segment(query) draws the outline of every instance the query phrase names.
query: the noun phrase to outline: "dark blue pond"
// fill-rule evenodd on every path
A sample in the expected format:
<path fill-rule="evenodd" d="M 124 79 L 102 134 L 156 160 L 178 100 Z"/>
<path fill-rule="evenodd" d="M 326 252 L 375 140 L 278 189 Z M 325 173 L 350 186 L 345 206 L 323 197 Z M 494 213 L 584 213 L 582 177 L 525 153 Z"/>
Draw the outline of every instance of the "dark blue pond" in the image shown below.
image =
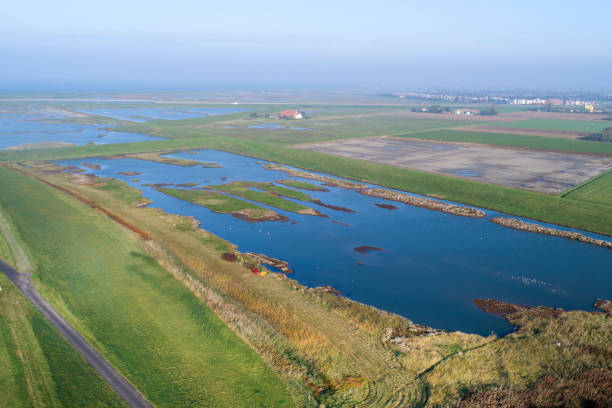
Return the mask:
<path fill-rule="evenodd" d="M 54 142 L 58 141 L 80 145 L 84 145 L 92 142 L 96 144 L 109 144 L 156 140 L 161 139 L 142 134 L 112 131 L 112 126 L 100 124 L 70 123 L 59 121 L 63 116 L 50 112 L 1 112 L 0 117 L 0 150 L 9 147 L 20 145 L 25 143 Z"/>
<path fill-rule="evenodd" d="M 142 190 L 145 196 L 154 200 L 152 205 L 168 212 L 193 216 L 200 220 L 203 228 L 238 245 L 241 251 L 259 252 L 288 261 L 294 270 L 293 278 L 308 286 L 331 285 L 349 298 L 406 316 L 416 322 L 434 327 L 484 334 L 508 332 L 511 328 L 503 319 L 484 313 L 473 305 L 472 299 L 492 298 L 522 304 L 569 308 L 590 309 L 596 298 L 610 297 L 612 290 L 612 250 L 564 239 L 519 231 L 499 226 L 486 219 L 465 218 L 361 195 L 354 191 L 330 187 L 328 192 L 308 192 L 311 196 L 329 204 L 351 208 L 354 214 L 311 205 L 330 218 L 326 218 L 276 211 L 296 222 L 276 222 L 248 223 L 228 215 L 217 214 L 205 208 L 160 193 L 142 183 L 183 183 L 218 184 L 236 180 L 269 181 L 289 178 L 284 172 L 267 170 L 255 159 L 212 150 L 198 150 L 195 154 L 181 153 L 172 156 L 219 163 L 223 168 L 182 167 L 130 159 L 108 160 L 92 158 L 64 161 L 60 164 L 81 166 L 85 162 L 102 165 L 100 170 L 83 169 L 98 175 L 118 178 Z M 371 246 L 382 248 L 383 252 L 357 253 L 354 247 Z M 398 210 L 379 209 L 375 203 L 394 204 Z M 141 175 L 129 177 L 118 175 L 118 171 L 138 171 Z M 487 210 L 489 217 L 500 214 Z"/>

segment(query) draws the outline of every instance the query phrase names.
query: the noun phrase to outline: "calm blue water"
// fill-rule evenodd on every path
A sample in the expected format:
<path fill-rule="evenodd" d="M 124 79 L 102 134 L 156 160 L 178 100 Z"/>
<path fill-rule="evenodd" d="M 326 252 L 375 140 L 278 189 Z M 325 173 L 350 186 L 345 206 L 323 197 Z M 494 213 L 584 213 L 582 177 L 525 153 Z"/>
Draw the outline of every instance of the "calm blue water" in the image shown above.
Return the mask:
<path fill-rule="evenodd" d="M 104 144 L 123 143 L 155 140 L 159 138 L 137 133 L 118 132 L 112 131 L 112 126 L 99 124 L 64 123 L 53 120 L 64 116 L 55 113 L 39 112 L 1 112 L 0 117 L 0 150 L 7 147 L 16 146 L 24 143 L 47 142 L 61 141 L 78 145 L 84 145 L 92 141 L 96 144 Z"/>
<path fill-rule="evenodd" d="M 152 107 L 140 107 L 136 108 L 132 107 L 93 108 L 87 109 L 78 109 L 77 111 L 96 115 L 109 117 L 117 119 L 138 122 L 144 122 L 149 120 L 158 119 L 175 120 L 196 118 L 200 117 L 242 112 L 246 111 L 246 109 L 232 108 L 192 108 L 178 107 L 174 108 L 162 107 Z"/>
<path fill-rule="evenodd" d="M 160 193 L 142 183 L 183 183 L 218 184 L 236 180 L 269 181 L 289 178 L 285 173 L 265 169 L 252 158 L 211 150 L 199 150 L 194 154 L 182 153 L 171 156 L 220 163 L 222 168 L 183 167 L 131 159 L 110 160 L 86 158 L 59 162 L 65 165 L 77 165 L 96 175 L 119 178 L 142 190 L 144 195 L 154 201 L 152 205 L 168 212 L 193 216 L 201 222 L 203 228 L 238 245 L 241 251 L 259 252 L 288 261 L 294 270 L 293 278 L 308 286 L 331 285 L 348 297 L 407 317 L 418 323 L 440 328 L 484 334 L 508 332 L 511 328 L 503 319 L 484 313 L 473 305 L 472 299 L 492 298 L 522 304 L 569 308 L 590 309 L 596 298 L 609 298 L 612 293 L 612 251 L 602 248 L 565 239 L 518 231 L 499 226 L 485 219 L 475 219 L 451 215 L 361 195 L 351 190 L 329 187 L 329 192 L 308 192 L 311 196 L 329 204 L 351 208 L 356 213 L 347 213 L 311 205 L 330 218 L 316 217 L 275 210 L 298 223 L 284 222 L 248 223 L 228 215 L 217 214 L 205 208 Z M 382 248 L 385 252 L 357 253 L 353 248 L 364 245 Z M 398 210 L 379 209 L 375 203 L 395 204 Z M 92 170 L 81 165 L 85 162 L 100 164 L 101 170 Z M 118 171 L 139 171 L 139 176 L 120 176 Z M 500 215 L 487 209 L 489 216 Z"/>

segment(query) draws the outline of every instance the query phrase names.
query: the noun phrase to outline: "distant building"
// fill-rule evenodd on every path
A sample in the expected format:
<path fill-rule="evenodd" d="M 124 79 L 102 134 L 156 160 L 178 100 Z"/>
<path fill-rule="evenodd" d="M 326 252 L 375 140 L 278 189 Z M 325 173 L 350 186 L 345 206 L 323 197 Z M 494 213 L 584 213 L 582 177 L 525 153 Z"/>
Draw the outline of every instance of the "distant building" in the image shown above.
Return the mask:
<path fill-rule="evenodd" d="M 457 109 L 455 112 L 456 115 L 468 115 L 466 116 L 476 115 L 480 114 L 480 111 L 476 109 Z"/>
<path fill-rule="evenodd" d="M 584 108 L 587 111 L 591 113 L 593 113 L 595 109 L 594 106 L 594 104 L 590 103 L 585 103 Z"/>
<path fill-rule="evenodd" d="M 547 102 L 552 105 L 557 106 L 563 105 L 564 102 L 563 99 L 548 99 Z"/>
<path fill-rule="evenodd" d="M 302 119 L 304 116 L 302 112 L 295 110 L 284 110 L 283 112 L 282 110 L 280 117 L 284 119 Z"/>

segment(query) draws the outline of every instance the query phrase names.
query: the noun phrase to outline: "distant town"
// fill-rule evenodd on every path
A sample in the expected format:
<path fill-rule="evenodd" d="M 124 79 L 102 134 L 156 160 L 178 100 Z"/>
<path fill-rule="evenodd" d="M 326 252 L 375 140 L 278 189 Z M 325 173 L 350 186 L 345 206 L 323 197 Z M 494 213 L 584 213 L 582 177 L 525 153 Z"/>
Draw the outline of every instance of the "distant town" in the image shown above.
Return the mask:
<path fill-rule="evenodd" d="M 557 95 L 540 95 L 513 93 L 494 93 L 470 94 L 447 92 L 434 93 L 430 92 L 408 92 L 410 93 L 386 94 L 379 94 L 382 96 L 399 99 L 420 100 L 445 103 L 470 104 L 495 104 L 518 105 L 532 105 L 537 110 L 550 110 L 566 112 L 610 113 L 612 104 L 612 94 L 600 94 L 580 93 Z M 424 106 L 421 111 L 432 111 Z M 471 110 L 464 111 L 459 113 L 464 114 Z"/>

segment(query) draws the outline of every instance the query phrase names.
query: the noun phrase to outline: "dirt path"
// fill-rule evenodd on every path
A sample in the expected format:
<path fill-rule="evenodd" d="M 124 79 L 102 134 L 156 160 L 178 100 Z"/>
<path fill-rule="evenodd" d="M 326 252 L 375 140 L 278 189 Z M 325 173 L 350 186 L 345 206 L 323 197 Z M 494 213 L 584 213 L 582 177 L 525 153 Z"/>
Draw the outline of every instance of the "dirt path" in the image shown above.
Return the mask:
<path fill-rule="evenodd" d="M 12 254 L 15 261 L 16 267 L 20 270 L 26 273 L 32 273 L 33 269 L 31 264 L 19 242 L 14 232 L 9 223 L 1 211 L 0 212 L 0 233 L 6 240 L 10 248 Z"/>
<path fill-rule="evenodd" d="M 19 272 L 0 260 L 0 268 L 32 303 L 74 348 L 129 405 L 136 408 L 153 408 L 153 406 L 130 384 L 128 380 L 124 377 L 73 328 L 53 307 L 49 305 L 35 289 L 30 285 L 30 274 L 23 274 Z"/>

